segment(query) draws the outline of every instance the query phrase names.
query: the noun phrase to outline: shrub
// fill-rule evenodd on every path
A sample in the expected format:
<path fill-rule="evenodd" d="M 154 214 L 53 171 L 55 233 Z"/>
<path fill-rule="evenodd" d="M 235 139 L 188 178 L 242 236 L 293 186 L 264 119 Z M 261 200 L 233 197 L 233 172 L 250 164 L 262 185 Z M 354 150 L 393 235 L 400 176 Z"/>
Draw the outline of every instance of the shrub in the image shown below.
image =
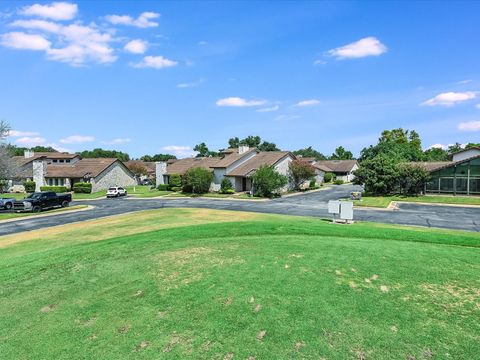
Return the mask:
<path fill-rule="evenodd" d="M 334 178 L 336 177 L 334 173 L 329 172 L 325 173 L 324 178 L 324 182 L 329 183 L 336 179 Z"/>
<path fill-rule="evenodd" d="M 309 188 L 315 188 L 317 187 L 316 183 L 316 179 L 314 178 L 312 179 L 311 179 L 309 184 Z"/>
<path fill-rule="evenodd" d="M 305 161 L 300 159 L 296 159 L 289 163 L 289 175 L 294 187 L 294 189 L 299 190 L 303 183 L 308 180 L 315 176 L 315 169 L 312 165 Z"/>
<path fill-rule="evenodd" d="M 23 185 L 24 185 L 25 190 L 27 193 L 31 193 L 35 191 L 36 185 L 37 184 L 33 181 L 25 181 Z"/>
<path fill-rule="evenodd" d="M 64 193 L 68 191 L 66 187 L 64 186 L 41 186 L 40 189 L 40 191 L 51 191 L 57 193 Z"/>
<path fill-rule="evenodd" d="M 265 197 L 272 197 L 276 195 L 288 182 L 287 177 L 278 173 L 273 166 L 263 165 L 258 168 L 252 177 L 254 190 L 254 195 Z"/>
<path fill-rule="evenodd" d="M 182 180 L 179 174 L 171 174 L 169 180 L 169 190 L 175 191 L 177 191 L 172 189 L 175 187 L 177 188 L 182 186 Z"/>
<path fill-rule="evenodd" d="M 169 190 L 169 185 L 165 184 L 159 184 L 157 188 L 157 190 L 161 191 L 165 191 Z"/>
<path fill-rule="evenodd" d="M 336 185 L 340 185 L 344 184 L 344 180 L 338 179 L 334 181 L 335 186 Z"/>
<path fill-rule="evenodd" d="M 183 177 L 183 191 L 188 192 L 195 194 L 201 194 L 209 192 L 210 186 L 213 179 L 213 175 L 212 172 L 204 168 L 197 167 L 193 167 L 188 170 Z"/>
<path fill-rule="evenodd" d="M 423 167 L 419 165 L 404 163 L 397 165 L 399 179 L 400 193 L 407 195 L 417 195 L 421 193 L 425 184 L 429 181 L 431 177 L 429 172 Z"/>
<path fill-rule="evenodd" d="M 224 177 L 221 182 L 220 193 L 225 194 L 227 194 L 234 193 L 233 186 L 230 180 L 229 179 Z"/>
<path fill-rule="evenodd" d="M 397 188 L 398 190 L 398 179 L 399 177 L 397 164 L 397 160 L 387 155 L 382 154 L 373 158 L 362 161 L 361 165 L 354 173 L 355 177 L 353 181 L 356 185 L 364 185 L 365 192 L 374 195 L 388 195 L 394 193 Z"/>
<path fill-rule="evenodd" d="M 4 180 L 0 180 L 0 193 L 5 193 L 8 189 L 8 181 Z"/>
<path fill-rule="evenodd" d="M 182 187 L 180 186 L 173 186 L 175 187 L 170 187 L 170 189 L 171 191 L 178 192 L 182 190 Z"/>
<path fill-rule="evenodd" d="M 92 184 L 87 182 L 78 182 L 74 184 L 73 188 L 73 192 L 76 193 L 86 193 L 88 194 L 92 192 Z"/>

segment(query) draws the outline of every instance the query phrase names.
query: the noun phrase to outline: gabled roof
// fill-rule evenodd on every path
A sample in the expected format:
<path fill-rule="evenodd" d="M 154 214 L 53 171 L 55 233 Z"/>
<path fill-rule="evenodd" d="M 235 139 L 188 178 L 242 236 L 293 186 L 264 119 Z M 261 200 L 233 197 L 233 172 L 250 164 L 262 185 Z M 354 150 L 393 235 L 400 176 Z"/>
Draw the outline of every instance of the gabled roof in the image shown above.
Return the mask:
<path fill-rule="evenodd" d="M 31 162 L 35 160 L 46 159 L 46 160 L 51 159 L 73 159 L 81 156 L 77 154 L 62 153 L 60 152 L 35 152 L 33 157 L 25 158 L 25 156 L 14 156 L 13 159 L 20 166 L 22 166 Z"/>
<path fill-rule="evenodd" d="M 210 157 L 197 157 L 193 158 L 186 158 L 177 160 L 171 164 L 167 164 L 167 170 L 166 175 L 171 175 L 175 174 L 182 175 L 189 169 L 194 167 L 198 167 L 205 168 L 209 170 L 213 170 L 213 166 L 220 160 L 220 158 Z"/>
<path fill-rule="evenodd" d="M 438 162 L 412 162 L 409 164 L 417 164 L 422 166 L 427 170 L 431 172 L 440 170 L 466 162 L 477 159 L 480 159 L 480 154 L 468 158 L 456 161 Z"/>
<path fill-rule="evenodd" d="M 257 169 L 263 165 L 274 165 L 278 162 L 287 156 L 296 157 L 288 151 L 272 151 L 270 152 L 260 152 L 255 156 L 226 174 L 226 176 L 234 176 L 245 177 L 249 175 L 253 171 Z"/>
<path fill-rule="evenodd" d="M 253 148 L 241 154 L 239 154 L 238 149 L 227 149 L 230 150 L 237 150 L 228 153 L 224 153 L 227 154 L 217 162 L 213 167 L 216 168 L 225 168 L 231 165 L 237 161 L 250 154 L 254 152 L 258 152 L 257 148 Z"/>
<path fill-rule="evenodd" d="M 319 165 L 326 168 L 328 172 L 338 172 L 345 173 L 350 172 L 352 171 L 354 166 L 358 164 L 357 160 L 320 160 L 322 161 L 318 161 L 313 164 L 314 166 L 320 169 Z"/>
<path fill-rule="evenodd" d="M 86 158 L 69 165 L 62 164 L 62 165 L 51 164 L 47 165 L 46 177 L 51 178 L 82 178 L 87 175 L 90 177 L 96 177 L 99 175 L 110 166 L 116 162 L 118 162 L 124 166 L 122 162 L 115 158 Z"/>

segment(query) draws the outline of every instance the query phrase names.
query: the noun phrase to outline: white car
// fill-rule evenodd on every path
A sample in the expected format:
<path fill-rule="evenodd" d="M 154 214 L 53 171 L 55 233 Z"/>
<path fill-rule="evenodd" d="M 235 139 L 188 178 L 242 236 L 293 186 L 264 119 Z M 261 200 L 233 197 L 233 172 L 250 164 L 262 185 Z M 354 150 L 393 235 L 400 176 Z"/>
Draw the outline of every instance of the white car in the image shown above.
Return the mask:
<path fill-rule="evenodd" d="M 127 190 L 121 187 L 110 187 L 107 191 L 106 195 L 108 198 L 113 197 L 127 196 Z"/>

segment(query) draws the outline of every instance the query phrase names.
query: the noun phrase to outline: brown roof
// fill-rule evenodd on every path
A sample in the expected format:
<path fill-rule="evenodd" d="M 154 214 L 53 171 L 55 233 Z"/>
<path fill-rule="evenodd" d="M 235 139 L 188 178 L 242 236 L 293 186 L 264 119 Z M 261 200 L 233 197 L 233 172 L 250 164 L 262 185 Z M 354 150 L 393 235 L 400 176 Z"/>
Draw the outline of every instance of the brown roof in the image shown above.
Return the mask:
<path fill-rule="evenodd" d="M 330 169 L 329 171 L 333 172 L 337 172 L 346 173 L 352 171 L 353 167 L 357 164 L 357 160 L 320 160 L 322 161 L 318 161 L 313 165 L 320 169 L 319 165 L 320 166 Z"/>
<path fill-rule="evenodd" d="M 417 164 L 422 166 L 427 170 L 431 172 L 436 171 L 443 169 L 472 160 L 476 159 L 480 159 L 480 155 L 475 155 L 475 156 L 468 158 L 456 161 L 456 162 L 452 161 L 442 162 L 412 162 L 409 164 Z"/>
<path fill-rule="evenodd" d="M 166 175 L 171 175 L 176 174 L 181 175 L 185 174 L 185 172 L 191 168 L 196 167 L 206 168 L 207 169 L 212 170 L 213 166 L 220 160 L 220 158 L 210 157 L 196 157 L 194 158 L 188 158 L 180 159 L 170 164 L 167 164 L 167 170 Z"/>
<path fill-rule="evenodd" d="M 272 151 L 270 152 L 260 152 L 255 156 L 226 174 L 226 176 L 236 176 L 245 177 L 253 171 L 257 169 L 262 165 L 273 165 L 290 154 L 294 158 L 296 157 L 288 151 Z"/>
<path fill-rule="evenodd" d="M 225 156 L 218 161 L 213 167 L 216 168 L 225 168 L 231 165 L 238 160 L 239 160 L 245 156 L 252 153 L 253 152 L 258 152 L 257 148 L 253 148 L 241 154 L 238 153 L 238 149 L 228 149 L 231 150 L 236 150 L 236 152 L 230 152 Z"/>
<path fill-rule="evenodd" d="M 316 162 L 311 165 L 318 169 L 325 172 L 333 172 L 333 170 L 327 166 Z"/>
<path fill-rule="evenodd" d="M 77 154 L 62 153 L 58 152 L 35 152 L 33 157 L 25 158 L 25 156 L 14 156 L 13 158 L 15 162 L 21 166 L 25 165 L 26 164 L 35 160 L 44 159 L 48 160 L 49 159 L 73 159 L 81 156 Z"/>
<path fill-rule="evenodd" d="M 156 167 L 155 162 L 150 162 L 139 160 L 131 160 L 124 163 L 128 168 L 133 165 L 137 165 L 144 166 L 147 170 L 149 174 L 155 174 L 156 170 Z"/>
<path fill-rule="evenodd" d="M 50 164 L 47 166 L 46 177 L 51 178 L 82 178 L 86 175 L 92 177 L 96 177 L 100 174 L 110 166 L 117 161 L 122 164 L 118 159 L 114 158 L 86 158 L 78 161 L 72 164 L 68 164 L 56 165 Z"/>

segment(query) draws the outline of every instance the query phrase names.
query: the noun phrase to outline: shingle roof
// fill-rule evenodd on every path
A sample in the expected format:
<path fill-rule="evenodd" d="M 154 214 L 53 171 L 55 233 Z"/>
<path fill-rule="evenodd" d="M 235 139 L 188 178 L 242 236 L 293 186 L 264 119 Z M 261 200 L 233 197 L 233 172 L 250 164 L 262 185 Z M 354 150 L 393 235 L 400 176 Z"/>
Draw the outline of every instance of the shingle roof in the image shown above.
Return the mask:
<path fill-rule="evenodd" d="M 258 150 L 254 148 L 251 149 L 241 154 L 238 153 L 238 149 L 228 149 L 231 150 L 236 150 L 236 152 L 230 152 L 218 161 L 213 167 L 216 168 L 225 168 L 231 165 L 238 160 L 239 160 L 245 156 L 254 152 L 258 152 Z"/>
<path fill-rule="evenodd" d="M 245 177 L 253 171 L 257 169 L 262 165 L 273 165 L 290 154 L 295 159 L 294 155 L 287 151 L 272 151 L 270 152 L 260 152 L 255 156 L 226 174 L 226 176 L 236 176 Z"/>
<path fill-rule="evenodd" d="M 443 169 L 472 160 L 476 159 L 480 159 L 480 155 L 476 155 L 469 158 L 464 159 L 456 161 L 438 162 L 412 162 L 409 164 L 417 164 L 422 166 L 427 170 L 431 172 L 433 171 L 437 171 Z"/>
<path fill-rule="evenodd" d="M 86 158 L 78 161 L 72 164 L 66 164 L 58 165 L 48 164 L 46 172 L 46 177 L 51 178 L 82 178 L 87 174 L 91 177 L 96 177 L 114 163 L 117 162 L 121 163 L 118 159 L 114 158 Z"/>
<path fill-rule="evenodd" d="M 357 160 L 322 160 L 315 163 L 314 162 L 314 166 L 324 166 L 329 169 L 331 169 L 328 171 L 346 173 L 352 171 L 353 167 L 357 164 Z"/>
<path fill-rule="evenodd" d="M 188 158 L 180 159 L 170 164 L 167 164 L 167 170 L 166 175 L 171 175 L 176 174 L 181 175 L 185 174 L 185 172 L 191 168 L 196 167 L 207 168 L 205 169 L 213 170 L 213 166 L 221 159 L 219 158 L 211 157 L 203 158 L 200 157 L 196 158 Z"/>
<path fill-rule="evenodd" d="M 13 158 L 15 162 L 21 166 L 22 166 L 26 164 L 35 160 L 38 160 L 42 158 L 47 159 L 73 159 L 77 157 L 81 157 L 77 154 L 73 154 L 56 152 L 35 152 L 33 157 L 26 158 L 23 156 L 14 156 Z"/>

